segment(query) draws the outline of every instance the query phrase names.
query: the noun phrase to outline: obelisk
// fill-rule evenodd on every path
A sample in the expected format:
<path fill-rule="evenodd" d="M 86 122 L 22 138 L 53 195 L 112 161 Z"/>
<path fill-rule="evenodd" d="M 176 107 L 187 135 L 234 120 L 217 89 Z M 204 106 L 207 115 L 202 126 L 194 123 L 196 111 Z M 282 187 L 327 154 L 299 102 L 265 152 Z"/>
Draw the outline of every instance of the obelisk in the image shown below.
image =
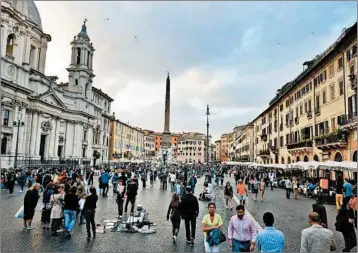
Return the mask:
<path fill-rule="evenodd" d="M 166 81 L 166 85 L 165 102 L 165 113 L 164 126 L 163 139 L 163 143 L 162 147 L 165 148 L 169 148 L 171 147 L 171 143 L 170 122 L 170 82 L 169 71 L 168 74 Z"/>

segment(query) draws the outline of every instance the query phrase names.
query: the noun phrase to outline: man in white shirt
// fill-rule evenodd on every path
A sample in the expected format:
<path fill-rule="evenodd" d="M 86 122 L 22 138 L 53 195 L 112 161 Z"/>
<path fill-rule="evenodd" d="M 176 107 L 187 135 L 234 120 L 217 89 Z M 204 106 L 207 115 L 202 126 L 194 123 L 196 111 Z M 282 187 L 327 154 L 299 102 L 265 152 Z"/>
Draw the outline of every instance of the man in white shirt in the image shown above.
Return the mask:
<path fill-rule="evenodd" d="M 285 182 L 286 192 L 286 198 L 289 199 L 290 199 L 290 195 L 292 190 L 292 184 L 289 178 L 287 178 Z"/>
<path fill-rule="evenodd" d="M 175 192 L 176 190 L 175 184 L 176 182 L 176 177 L 175 173 L 171 173 L 169 174 L 171 187 L 171 192 Z"/>

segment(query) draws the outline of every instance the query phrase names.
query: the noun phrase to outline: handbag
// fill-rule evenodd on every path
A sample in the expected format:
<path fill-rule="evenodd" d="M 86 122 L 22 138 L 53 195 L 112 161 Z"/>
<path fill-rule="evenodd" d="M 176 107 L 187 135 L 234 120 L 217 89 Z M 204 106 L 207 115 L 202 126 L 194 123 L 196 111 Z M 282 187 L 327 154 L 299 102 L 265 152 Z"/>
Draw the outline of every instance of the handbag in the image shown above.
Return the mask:
<path fill-rule="evenodd" d="M 20 208 L 15 215 L 16 218 L 23 219 L 24 217 L 24 206 L 21 206 Z"/>
<path fill-rule="evenodd" d="M 223 234 L 222 230 L 219 231 L 221 232 L 220 239 L 219 244 L 220 244 L 226 241 L 226 237 L 224 233 Z"/>

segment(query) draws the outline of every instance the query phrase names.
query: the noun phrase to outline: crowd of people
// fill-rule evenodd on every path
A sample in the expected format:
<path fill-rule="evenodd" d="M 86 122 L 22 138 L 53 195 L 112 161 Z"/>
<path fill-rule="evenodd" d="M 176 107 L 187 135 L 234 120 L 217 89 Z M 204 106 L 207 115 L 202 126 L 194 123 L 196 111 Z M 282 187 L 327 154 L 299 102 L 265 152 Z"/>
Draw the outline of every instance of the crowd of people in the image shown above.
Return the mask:
<path fill-rule="evenodd" d="M 186 240 L 189 245 L 194 245 L 197 226 L 196 222 L 199 214 L 199 200 L 207 201 L 208 213 L 203 217 L 201 229 L 204 236 L 204 246 L 206 252 L 219 252 L 221 243 L 227 241 L 233 252 L 249 252 L 257 249 L 262 252 L 282 252 L 285 248 L 285 234 L 274 227 L 274 214 L 267 212 L 262 217 L 265 228 L 258 232 L 252 219 L 245 214 L 245 208 L 250 192 L 253 201 L 264 201 L 264 194 L 267 187 L 273 189 L 271 173 L 259 173 L 255 171 L 239 168 L 228 168 L 224 166 L 215 166 L 211 168 L 188 166 L 175 166 L 167 169 L 155 170 L 148 166 L 137 166 L 131 165 L 124 168 L 110 169 L 101 169 L 98 174 L 98 190 L 94 186 L 94 175 L 98 173 L 92 168 L 33 170 L 9 170 L 3 176 L 2 187 L 7 188 L 12 196 L 16 180 L 20 186 L 22 192 L 26 184 L 28 187 L 24 199 L 23 211 L 24 229 L 33 230 L 32 222 L 37 204 L 41 198 L 41 220 L 43 229 L 50 230 L 52 236 L 58 236 L 62 231 L 66 238 L 71 238 L 78 216 L 80 225 L 86 224 L 87 240 L 96 237 L 95 215 L 99 196 L 107 199 L 110 186 L 112 184 L 118 208 L 118 218 L 127 217 L 129 204 L 131 204 L 130 214 L 134 213 L 140 180 L 143 188 L 147 188 L 147 179 L 152 184 L 159 178 L 161 190 L 167 190 L 169 182 L 172 197 L 168 206 L 167 219 L 171 221 L 173 242 L 177 243 L 181 220 L 184 220 Z M 312 206 L 312 212 L 308 214 L 308 221 L 311 226 L 302 231 L 301 246 L 301 252 L 332 251 L 336 249 L 335 239 L 332 231 L 328 227 L 327 214 L 321 197 L 317 196 L 317 200 Z M 343 234 L 345 245 L 344 252 L 348 252 L 357 245 L 355 230 L 357 226 L 356 209 L 356 189 L 346 180 L 341 182 L 337 190 L 337 215 L 335 225 L 335 230 Z M 236 212 L 231 218 L 227 228 L 222 227 L 224 223 L 220 214 L 216 213 L 216 198 L 215 193 L 218 189 L 223 191 L 225 207 L 231 210 L 235 208 Z M 290 192 L 294 191 L 294 198 L 298 198 L 298 186 L 297 179 L 286 177 L 283 184 L 286 189 L 286 198 L 290 199 Z M 204 187 L 199 194 L 199 199 L 195 196 L 197 180 L 204 175 Z M 234 207 L 232 201 L 237 193 L 239 204 Z M 229 179 L 233 174 L 235 180 L 232 187 Z M 340 191 L 343 196 L 339 197 Z"/>

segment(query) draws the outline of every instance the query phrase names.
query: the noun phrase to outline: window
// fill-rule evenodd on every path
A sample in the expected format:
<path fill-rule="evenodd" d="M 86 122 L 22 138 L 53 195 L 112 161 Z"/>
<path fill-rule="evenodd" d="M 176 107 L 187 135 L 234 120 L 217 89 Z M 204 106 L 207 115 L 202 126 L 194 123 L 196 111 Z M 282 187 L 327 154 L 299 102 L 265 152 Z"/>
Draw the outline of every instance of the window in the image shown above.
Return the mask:
<path fill-rule="evenodd" d="M 353 63 L 350 67 L 349 75 L 350 73 L 350 75 L 354 74 L 355 70 L 355 67 Z"/>
<path fill-rule="evenodd" d="M 85 97 L 87 98 L 88 91 L 88 87 L 89 85 L 90 84 L 86 83 L 85 88 Z"/>
<path fill-rule="evenodd" d="M 341 97 L 344 93 L 344 86 L 343 81 L 342 79 L 339 83 L 339 94 Z"/>
<path fill-rule="evenodd" d="M 3 110 L 3 115 L 2 119 L 3 117 L 2 125 L 5 126 L 9 126 L 9 117 L 10 111 L 6 109 Z"/>
<path fill-rule="evenodd" d="M 330 87 L 330 99 L 331 101 L 335 99 L 335 87 L 336 86 L 332 85 Z"/>
<path fill-rule="evenodd" d="M 280 107 L 280 111 L 283 111 L 283 104 L 281 104 Z"/>
<path fill-rule="evenodd" d="M 75 79 L 75 84 L 77 87 L 78 83 L 78 79 Z"/>
<path fill-rule="evenodd" d="M 305 113 L 309 112 L 308 111 L 308 103 L 306 101 L 304 105 L 305 107 Z"/>
<path fill-rule="evenodd" d="M 322 103 L 325 104 L 326 104 L 326 91 L 323 91 L 322 94 Z"/>
<path fill-rule="evenodd" d="M 1 154 L 6 154 L 7 152 L 7 144 L 8 140 L 6 136 L 4 136 L 1 140 Z"/>
<path fill-rule="evenodd" d="M 80 64 L 81 58 L 81 50 L 79 47 L 77 50 L 77 56 L 76 63 L 79 64 Z"/>
<path fill-rule="evenodd" d="M 312 111 L 312 103 L 310 99 L 308 102 L 308 111 Z"/>
<path fill-rule="evenodd" d="M 87 65 L 89 68 L 90 58 L 90 52 L 88 52 L 87 57 Z"/>
<path fill-rule="evenodd" d="M 303 105 L 301 103 L 300 108 L 300 115 L 303 115 Z M 306 104 L 305 103 L 305 105 L 306 105 Z"/>
<path fill-rule="evenodd" d="M 346 52 L 347 56 L 347 61 L 350 62 L 354 57 L 355 55 L 356 57 L 357 49 L 357 44 L 354 45 Z"/>
<path fill-rule="evenodd" d="M 343 57 L 339 58 L 338 63 L 338 70 L 341 70 L 343 67 L 343 58 L 341 58 Z"/>
<path fill-rule="evenodd" d="M 280 147 L 283 147 L 284 145 L 284 140 L 283 136 L 280 136 Z"/>
<path fill-rule="evenodd" d="M 336 129 L 335 118 L 332 118 L 331 121 L 331 127 L 332 131 L 335 131 Z"/>
<path fill-rule="evenodd" d="M 84 130 L 83 133 L 83 141 L 87 141 L 87 130 Z"/>
<path fill-rule="evenodd" d="M 320 96 L 318 95 L 316 95 L 316 101 L 315 99 L 316 107 L 317 108 L 321 107 L 320 106 Z"/>
<path fill-rule="evenodd" d="M 326 70 L 325 70 L 319 75 L 319 79 L 321 83 L 325 82 L 326 80 Z"/>
<path fill-rule="evenodd" d="M 8 34 L 6 45 L 6 55 L 11 56 L 13 56 L 14 42 L 15 38 L 14 34 L 10 34 L 9 36 Z"/>
<path fill-rule="evenodd" d="M 329 66 L 329 77 L 332 77 L 334 74 L 334 64 L 333 64 Z"/>

